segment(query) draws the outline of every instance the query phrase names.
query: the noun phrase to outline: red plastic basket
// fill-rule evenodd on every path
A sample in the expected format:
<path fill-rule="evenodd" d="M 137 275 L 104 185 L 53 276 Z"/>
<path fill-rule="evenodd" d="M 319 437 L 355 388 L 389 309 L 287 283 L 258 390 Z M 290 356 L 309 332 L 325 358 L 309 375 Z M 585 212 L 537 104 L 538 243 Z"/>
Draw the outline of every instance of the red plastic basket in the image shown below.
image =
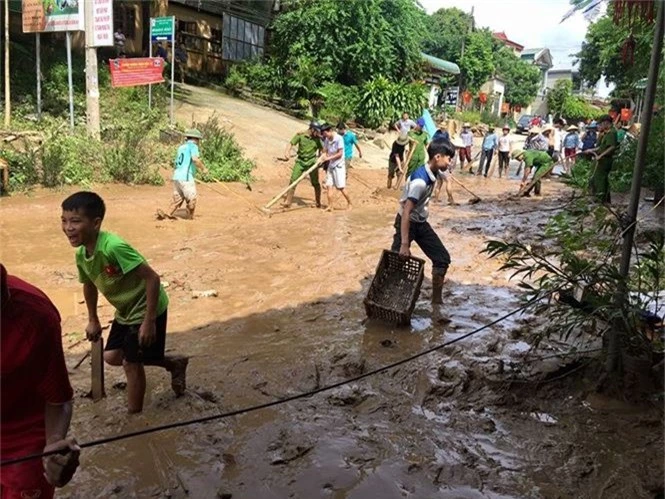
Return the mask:
<path fill-rule="evenodd" d="M 395 252 L 384 250 L 377 266 L 376 272 L 364 301 L 366 313 L 369 318 L 383 320 L 400 325 L 408 325 L 419 295 L 424 276 L 424 260 L 414 257 L 404 258 Z"/>

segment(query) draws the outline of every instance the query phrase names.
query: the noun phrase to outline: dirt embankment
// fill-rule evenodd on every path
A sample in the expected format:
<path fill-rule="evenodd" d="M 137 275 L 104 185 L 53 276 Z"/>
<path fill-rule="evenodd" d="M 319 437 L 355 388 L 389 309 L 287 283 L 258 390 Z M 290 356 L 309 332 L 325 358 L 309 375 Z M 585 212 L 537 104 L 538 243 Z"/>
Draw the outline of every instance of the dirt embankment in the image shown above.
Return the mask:
<path fill-rule="evenodd" d="M 354 211 L 328 214 L 310 207 L 313 193 L 308 185 L 299 186 L 297 208 L 268 218 L 256 210 L 287 182 L 289 168 L 273 159 L 282 154 L 286 141 L 304 125 L 289 117 L 204 90 L 191 89 L 187 101 L 178 106 L 178 119 L 199 121 L 215 111 L 232 126 L 237 138 L 259 165 L 252 193 L 240 185 L 201 187 L 197 221 L 155 221 L 152 213 L 169 202 L 170 187 L 102 186 L 98 190 L 107 203 L 106 229 L 119 233 L 142 252 L 168 285 L 170 299 L 167 349 L 190 354 L 189 390 L 184 398 L 174 399 L 166 375 L 150 370 L 145 412 L 138 416 L 126 416 L 122 369 L 106 368 L 108 398 L 96 404 L 83 396 L 89 391 L 90 369 L 87 362 L 73 369 L 88 348 L 82 337 L 86 315 L 71 249 L 59 229 L 59 203 L 71 189 L 60 192 L 43 191 L 1 200 L 2 260 L 12 272 L 38 285 L 52 297 L 62 312 L 67 358 L 77 397 L 72 433 L 82 442 L 182 419 L 214 414 L 308 390 L 371 370 L 475 329 L 519 305 L 515 288 L 495 262 L 478 253 L 488 238 L 516 235 L 536 239 L 556 206 L 563 204 L 564 189 L 554 181 L 545 183 L 543 200 L 507 200 L 505 193 L 518 190 L 517 180 L 458 177 L 483 198 L 483 203 L 470 207 L 463 192 L 456 192 L 461 206 L 433 205 L 432 222 L 453 257 L 442 314 L 431 313 L 429 271 L 410 328 L 401 329 L 365 322 L 362 300 L 382 249 L 391 243 L 396 194 L 383 190 L 386 152 L 370 144 L 363 148 L 369 167 L 350 171 L 349 188 L 355 202 Z M 663 465 L 662 413 L 656 409 L 615 403 L 588 394 L 595 373 L 587 367 L 578 375 L 538 384 L 506 384 L 500 369 L 520 363 L 529 352 L 529 339 L 543 319 L 515 316 L 462 342 L 387 373 L 312 398 L 218 422 L 127 440 L 86 450 L 74 482 L 59 494 L 63 497 L 317 498 L 652 497 L 662 489 Z M 218 297 L 193 299 L 193 291 L 216 289 Z M 101 318 L 111 320 L 112 309 L 102 302 Z M 554 353 L 563 346 L 552 343 L 547 348 Z M 557 359 L 548 368 L 557 373 Z"/>

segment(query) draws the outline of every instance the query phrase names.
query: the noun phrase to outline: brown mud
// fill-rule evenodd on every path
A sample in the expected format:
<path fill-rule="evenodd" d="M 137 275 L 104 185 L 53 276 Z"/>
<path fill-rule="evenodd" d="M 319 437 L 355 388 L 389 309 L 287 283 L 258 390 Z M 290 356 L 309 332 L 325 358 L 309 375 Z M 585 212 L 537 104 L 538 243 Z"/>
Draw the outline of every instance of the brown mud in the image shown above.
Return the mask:
<path fill-rule="evenodd" d="M 175 400 L 166 373 L 150 370 L 144 414 L 126 415 L 123 370 L 106 366 L 107 398 L 97 404 L 85 397 L 90 388 L 90 361 L 73 368 L 89 348 L 83 337 L 86 315 L 71 248 L 59 228 L 60 201 L 74 189 L 1 199 L 2 260 L 12 272 L 41 287 L 55 302 L 62 314 L 65 351 L 77 397 L 72 433 L 82 442 L 161 424 L 224 412 L 309 390 L 366 372 L 473 330 L 520 306 L 515 283 L 481 252 L 488 238 L 519 236 L 536 242 L 549 217 L 566 201 L 568 191 L 556 181 L 545 181 L 543 199 L 506 199 L 518 189 L 518 180 L 458 177 L 484 200 L 471 207 L 463 190 L 454 188 L 459 206 L 433 205 L 431 220 L 453 258 L 441 311 L 431 311 L 429 261 L 422 291 L 409 329 L 364 321 L 363 299 L 382 250 L 390 246 L 397 194 L 385 189 L 385 152 L 363 143 L 364 160 L 348 176 L 354 210 L 330 214 L 313 208 L 313 191 L 305 182 L 298 188 L 295 209 L 268 217 L 257 211 L 287 182 L 290 164 L 274 161 L 292 134 L 303 127 L 302 123 L 260 107 L 189 87 L 186 102 L 178 107 L 180 120 L 205 120 L 206 115 L 217 111 L 259 166 L 252 193 L 240 185 L 200 187 L 196 221 L 157 221 L 153 213 L 168 206 L 170 187 L 100 186 L 97 190 L 107 202 L 106 230 L 117 232 L 141 251 L 163 278 L 170 298 L 167 349 L 191 355 L 187 395 Z M 392 371 L 307 399 L 221 421 L 126 440 L 83 451 L 79 473 L 59 497 L 334 498 L 598 498 L 656 497 L 663 489 L 662 412 L 653 406 L 634 406 L 601 398 L 591 392 L 597 374 L 591 366 L 578 370 L 578 375 L 554 379 L 566 363 L 558 359 L 532 365 L 529 372 L 554 372 L 552 382 L 507 384 L 505 374 L 530 354 L 529 338 L 544 320 L 517 315 L 474 336 Z M 100 318 L 110 322 L 113 310 L 101 300 Z M 545 346 L 545 354 L 566 349 L 554 340 Z M 194 298 L 197 291 L 216 290 L 218 296 Z"/>

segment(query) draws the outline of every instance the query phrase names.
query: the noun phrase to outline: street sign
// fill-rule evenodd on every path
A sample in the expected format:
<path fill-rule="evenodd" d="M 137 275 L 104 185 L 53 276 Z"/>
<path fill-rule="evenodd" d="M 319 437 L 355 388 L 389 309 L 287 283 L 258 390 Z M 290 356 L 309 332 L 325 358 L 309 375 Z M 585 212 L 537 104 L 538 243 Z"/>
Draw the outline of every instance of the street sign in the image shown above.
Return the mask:
<path fill-rule="evenodd" d="M 164 60 L 161 58 L 122 58 L 109 60 L 109 64 L 111 75 L 111 83 L 114 88 L 154 84 L 164 82 L 163 72 L 164 68 Z"/>
<path fill-rule="evenodd" d="M 446 90 L 445 99 L 445 104 L 451 106 L 455 106 L 457 105 L 458 97 L 458 89 L 459 88 L 455 87 L 454 88 L 450 88 Z"/>
<path fill-rule="evenodd" d="M 175 26 L 175 19 L 172 15 L 168 17 L 151 18 L 151 42 L 162 41 L 172 41 L 174 36 Z"/>
<path fill-rule="evenodd" d="M 113 0 L 90 0 L 85 3 L 86 23 L 86 42 L 89 47 L 114 46 L 113 33 Z"/>
<path fill-rule="evenodd" d="M 84 19 L 82 2 L 64 1 L 22 0 L 22 27 L 24 33 L 52 32 L 71 31 L 80 31 L 84 30 Z"/>

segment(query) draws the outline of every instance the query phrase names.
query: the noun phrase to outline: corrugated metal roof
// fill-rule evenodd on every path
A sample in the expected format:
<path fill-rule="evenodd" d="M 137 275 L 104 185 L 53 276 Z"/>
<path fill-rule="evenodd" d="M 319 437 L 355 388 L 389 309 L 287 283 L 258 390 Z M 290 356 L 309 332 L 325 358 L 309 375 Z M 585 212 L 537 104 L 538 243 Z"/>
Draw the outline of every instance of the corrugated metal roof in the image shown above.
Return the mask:
<path fill-rule="evenodd" d="M 421 53 L 422 58 L 435 68 L 452 74 L 459 74 L 460 70 L 458 65 L 449 61 L 446 61 L 424 53 Z"/>
<path fill-rule="evenodd" d="M 199 11 L 221 16 L 224 12 L 238 17 L 264 25 L 268 24 L 272 18 L 273 0 L 169 0 L 170 3 L 182 5 Z"/>

